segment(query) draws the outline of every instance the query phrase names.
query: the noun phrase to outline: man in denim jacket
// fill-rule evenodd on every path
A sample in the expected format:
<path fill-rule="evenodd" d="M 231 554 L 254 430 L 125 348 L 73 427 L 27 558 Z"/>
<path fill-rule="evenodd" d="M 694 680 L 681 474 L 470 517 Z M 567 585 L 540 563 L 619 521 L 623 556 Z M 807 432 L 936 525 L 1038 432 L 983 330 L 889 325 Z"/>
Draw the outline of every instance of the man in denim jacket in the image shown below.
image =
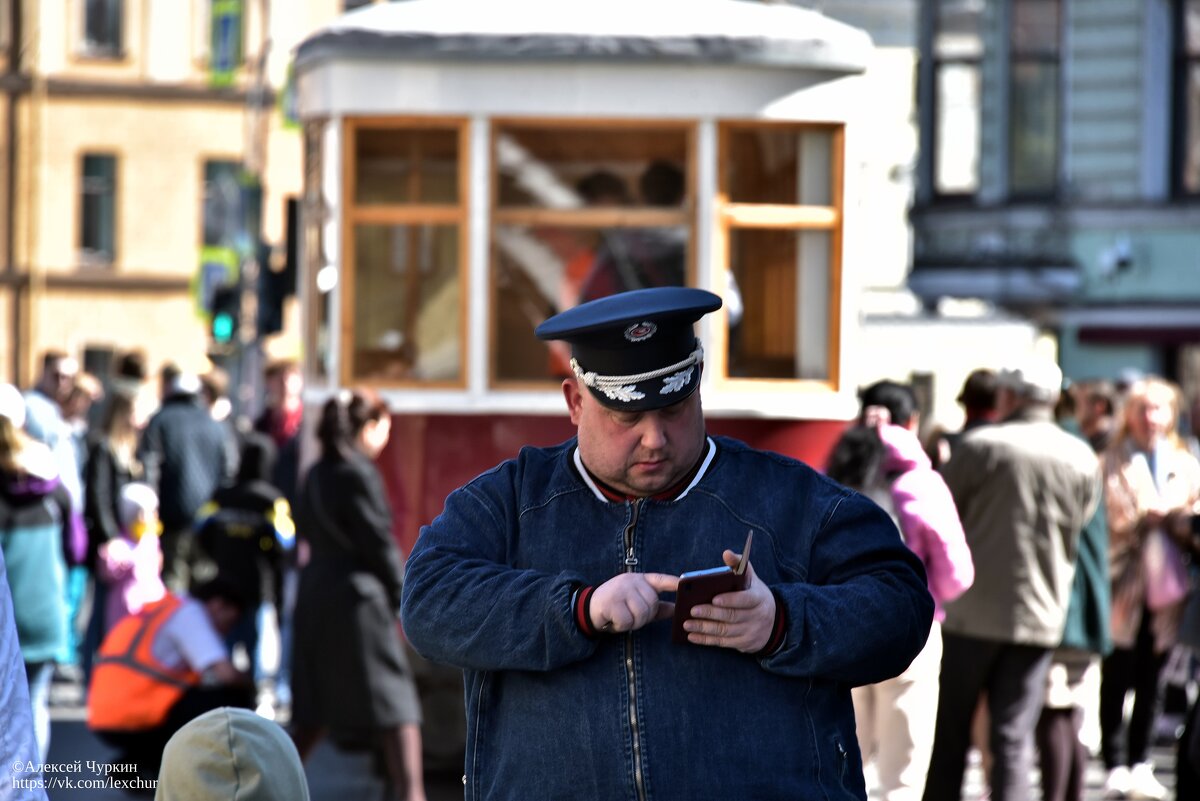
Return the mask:
<path fill-rule="evenodd" d="M 553 448 L 529 448 L 449 495 L 443 513 L 423 529 L 407 565 L 402 615 L 410 642 L 427 658 L 464 667 L 467 712 L 466 799 L 866 799 L 849 689 L 898 675 L 923 647 L 934 610 L 922 569 L 882 509 L 794 460 L 705 433 L 698 388 L 703 352 L 692 330 L 694 321 L 721 305 L 718 297 L 702 290 L 674 287 L 621 293 L 578 306 L 542 323 L 538 336 L 572 343 L 574 377 L 562 383 L 576 438 Z M 755 535 L 749 587 L 693 608 L 686 643 L 671 642 L 672 594 L 681 572 L 736 562 L 749 530 Z"/>

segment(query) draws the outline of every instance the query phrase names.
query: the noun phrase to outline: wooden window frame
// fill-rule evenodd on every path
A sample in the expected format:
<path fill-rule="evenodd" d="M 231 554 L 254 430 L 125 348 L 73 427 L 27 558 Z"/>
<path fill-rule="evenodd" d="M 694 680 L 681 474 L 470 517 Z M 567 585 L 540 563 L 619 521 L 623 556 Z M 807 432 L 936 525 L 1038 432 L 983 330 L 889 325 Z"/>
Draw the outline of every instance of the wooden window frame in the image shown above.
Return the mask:
<path fill-rule="evenodd" d="M 487 390 L 492 391 L 547 391 L 557 386 L 554 379 L 533 380 L 505 379 L 497 375 L 499 340 L 494 329 L 498 316 L 494 276 L 495 257 L 494 232 L 499 225 L 555 226 L 584 228 L 689 226 L 686 272 L 686 286 L 698 286 L 697 252 L 697 179 L 696 164 L 698 123 L 695 119 L 518 117 L 504 116 L 489 119 L 489 182 L 488 265 L 488 306 L 487 333 L 488 349 Z M 649 207 L 551 209 L 540 207 L 500 207 L 499 200 L 497 137 L 509 126 L 528 128 L 606 130 L 677 130 L 685 135 L 685 200 L 679 211 Z"/>
<path fill-rule="evenodd" d="M 342 183 L 340 188 L 341 204 L 339 289 L 340 293 L 340 321 L 338 363 L 338 381 L 341 386 L 365 386 L 376 390 L 407 389 L 429 390 L 448 389 L 464 390 L 468 387 L 469 366 L 469 299 L 471 290 L 469 277 L 470 155 L 470 120 L 464 117 L 428 116 L 353 117 L 343 118 L 341 131 Z M 389 225 L 456 224 L 458 229 L 459 334 L 460 358 L 458 377 L 447 380 L 384 380 L 354 377 L 355 333 L 355 289 L 356 275 L 355 228 L 361 224 Z M 458 137 L 458 198 L 456 204 L 381 204 L 359 205 L 356 199 L 356 143 L 358 131 L 372 129 L 432 129 L 454 129 Z"/>
<path fill-rule="evenodd" d="M 845 124 L 792 121 L 726 121 L 719 122 L 717 128 L 717 189 L 714 198 L 714 280 L 716 286 L 725 286 L 731 262 L 731 232 L 736 229 L 765 229 L 795 231 L 826 231 L 830 234 L 829 269 L 830 293 L 827 338 L 828 377 L 824 379 L 731 377 L 728 372 L 728 331 L 727 312 L 724 306 L 712 319 L 710 340 L 711 352 L 705 353 L 706 367 L 713 372 L 714 389 L 734 393 L 761 393 L 773 395 L 798 392 L 838 392 L 841 384 L 840 366 L 841 348 L 843 229 L 844 217 Z M 763 129 L 788 130 L 798 132 L 822 130 L 831 134 L 830 206 L 761 204 L 731 201 L 729 184 L 732 132 Z"/>

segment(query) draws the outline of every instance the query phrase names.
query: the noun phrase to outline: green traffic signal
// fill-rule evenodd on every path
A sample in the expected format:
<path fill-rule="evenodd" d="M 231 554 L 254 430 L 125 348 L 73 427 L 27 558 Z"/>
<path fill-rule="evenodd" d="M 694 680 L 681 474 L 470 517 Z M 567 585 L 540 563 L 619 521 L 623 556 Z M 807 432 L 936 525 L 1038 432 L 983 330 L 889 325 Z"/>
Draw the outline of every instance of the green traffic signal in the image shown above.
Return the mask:
<path fill-rule="evenodd" d="M 241 299 L 238 287 L 226 285 L 216 288 L 213 293 L 210 309 L 210 335 L 214 344 L 222 346 L 230 345 L 234 343 L 239 326 L 239 316 Z"/>
<path fill-rule="evenodd" d="M 212 336 L 215 341 L 222 344 L 230 342 L 234 336 L 235 322 L 233 316 L 226 312 L 214 314 L 212 321 Z"/>

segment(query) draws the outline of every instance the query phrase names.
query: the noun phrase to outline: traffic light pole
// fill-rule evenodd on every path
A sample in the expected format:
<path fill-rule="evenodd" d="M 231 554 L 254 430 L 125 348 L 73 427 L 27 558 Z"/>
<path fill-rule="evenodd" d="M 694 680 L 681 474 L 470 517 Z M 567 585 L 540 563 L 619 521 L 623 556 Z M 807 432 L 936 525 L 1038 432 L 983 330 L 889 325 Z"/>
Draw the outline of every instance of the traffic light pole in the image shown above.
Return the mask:
<path fill-rule="evenodd" d="M 243 260 L 238 279 L 240 306 L 238 330 L 235 339 L 234 364 L 229 367 L 234 417 L 255 417 L 261 410 L 263 357 L 261 337 L 258 328 L 259 277 L 262 270 L 262 205 L 265 194 L 264 177 L 266 172 L 268 125 L 271 106 L 268 101 L 268 59 L 271 47 L 270 26 L 270 0 L 257 0 L 260 35 L 258 50 L 253 60 L 253 81 L 247 99 L 243 170 L 255 189 L 250 194 L 251 198 L 243 217 L 248 224 L 245 233 L 251 243 Z"/>

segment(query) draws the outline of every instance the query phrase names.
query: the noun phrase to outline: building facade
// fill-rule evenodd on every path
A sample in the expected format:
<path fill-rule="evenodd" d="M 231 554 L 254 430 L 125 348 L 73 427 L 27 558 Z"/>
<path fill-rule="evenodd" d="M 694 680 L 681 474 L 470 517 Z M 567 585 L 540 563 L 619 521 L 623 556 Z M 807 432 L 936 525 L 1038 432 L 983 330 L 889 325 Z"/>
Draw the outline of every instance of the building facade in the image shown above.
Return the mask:
<path fill-rule="evenodd" d="M 138 346 L 152 369 L 169 360 L 195 372 L 206 369 L 209 331 L 198 307 L 196 282 L 203 249 L 228 226 L 229 188 L 245 166 L 262 175 L 262 238 L 283 252 L 287 200 L 298 195 L 301 182 L 301 134 L 285 123 L 276 103 L 286 84 L 295 43 L 346 9 L 340 0 L 306 0 L 284 4 L 265 0 L 68 0 L 58 3 L 0 1 L 0 83 L 4 90 L 0 118 L 0 379 L 26 384 L 36 379 L 41 352 L 57 348 L 79 358 L 88 369 L 104 372 L 111 355 Z M 279 355 L 298 355 L 297 325 L 289 319 L 284 334 L 269 345 Z"/>
<path fill-rule="evenodd" d="M 1200 66 L 1200 1 L 1186 0 L 922 0 L 920 12 L 920 153 L 913 211 L 914 255 L 909 287 L 930 307 L 944 298 L 980 298 L 1028 317 L 1056 335 L 1064 373 L 1071 378 L 1115 378 L 1125 371 L 1156 372 L 1180 382 L 1192 397 L 1200 390 L 1197 350 L 1200 340 Z"/>

